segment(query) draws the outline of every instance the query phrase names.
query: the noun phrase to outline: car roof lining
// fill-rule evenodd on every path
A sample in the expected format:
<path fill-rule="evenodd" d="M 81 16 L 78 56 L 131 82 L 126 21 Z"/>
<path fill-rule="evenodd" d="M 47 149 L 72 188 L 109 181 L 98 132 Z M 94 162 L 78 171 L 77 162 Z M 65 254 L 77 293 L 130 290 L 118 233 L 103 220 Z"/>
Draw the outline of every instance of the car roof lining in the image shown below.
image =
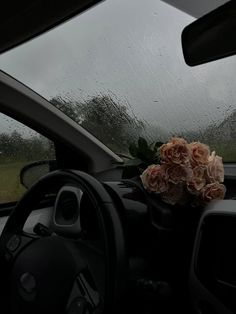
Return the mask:
<path fill-rule="evenodd" d="M 31 0 L 11 1 L 1 0 L 0 21 L 0 54 L 5 52 L 45 32 L 84 11 L 94 5 L 105 0 L 68 0 L 64 1 L 52 0 Z M 195 17 L 198 17 L 204 14 L 229 0 L 200 0 L 196 2 L 195 0 L 161 0 Z"/>
<path fill-rule="evenodd" d="M 82 12 L 101 1 L 102 0 L 69 0 L 65 1 L 45 0 L 23 0 L 19 1 L 4 1 L 1 3 L 0 18 L 0 54 L 27 41 L 35 37 Z"/>

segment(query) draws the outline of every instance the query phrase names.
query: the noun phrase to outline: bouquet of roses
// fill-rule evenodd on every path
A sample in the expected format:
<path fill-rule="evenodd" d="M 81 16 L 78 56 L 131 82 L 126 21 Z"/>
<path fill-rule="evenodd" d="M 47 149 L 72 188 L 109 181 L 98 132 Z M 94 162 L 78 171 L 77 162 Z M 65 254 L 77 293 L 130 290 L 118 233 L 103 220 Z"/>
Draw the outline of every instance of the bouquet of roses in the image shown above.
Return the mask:
<path fill-rule="evenodd" d="M 222 183 L 224 180 L 224 169 L 222 161 L 222 158 L 216 155 L 214 150 L 211 154 L 209 147 L 203 143 L 197 142 L 188 143 L 184 138 L 172 138 L 168 143 L 164 144 L 159 148 L 160 158 L 160 164 L 153 164 L 147 167 L 147 169 L 141 175 L 142 184 L 147 191 L 159 194 L 164 202 L 174 205 L 177 204 L 184 205 L 188 203 L 197 206 L 203 205 L 213 200 L 224 198 L 226 189 Z"/>

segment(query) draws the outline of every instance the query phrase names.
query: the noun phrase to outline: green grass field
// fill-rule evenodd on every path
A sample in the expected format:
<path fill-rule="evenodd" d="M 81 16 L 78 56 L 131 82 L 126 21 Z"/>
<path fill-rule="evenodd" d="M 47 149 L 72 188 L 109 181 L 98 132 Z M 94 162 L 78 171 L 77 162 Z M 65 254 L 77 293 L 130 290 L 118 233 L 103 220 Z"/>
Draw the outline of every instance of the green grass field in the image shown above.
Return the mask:
<path fill-rule="evenodd" d="M 228 162 L 236 162 L 236 146 L 234 142 L 231 142 L 227 143 L 221 143 L 213 144 L 209 143 L 212 152 L 212 150 L 215 150 L 216 152 L 216 154 L 223 157 L 223 162 L 227 163 Z"/>
<path fill-rule="evenodd" d="M 17 201 L 22 195 L 24 193 L 25 189 L 20 183 L 20 171 L 24 165 L 28 164 L 30 162 L 16 162 L 12 163 L 5 163 L 0 165 L 0 203 L 4 203 Z"/>

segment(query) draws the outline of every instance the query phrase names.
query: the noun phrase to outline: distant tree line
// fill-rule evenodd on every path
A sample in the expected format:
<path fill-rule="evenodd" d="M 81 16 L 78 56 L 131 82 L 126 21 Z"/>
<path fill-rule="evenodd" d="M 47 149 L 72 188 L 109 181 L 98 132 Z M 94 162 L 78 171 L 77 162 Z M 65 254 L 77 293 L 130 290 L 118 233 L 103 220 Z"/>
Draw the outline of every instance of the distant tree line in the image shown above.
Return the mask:
<path fill-rule="evenodd" d="M 42 136 L 38 135 L 32 135 L 34 136 L 29 135 L 28 137 L 23 137 L 19 132 L 15 131 L 9 134 L 5 133 L 0 134 L 0 162 L 28 161 L 33 161 L 40 160 L 49 159 L 53 158 L 54 154 L 53 144 Z"/>
<path fill-rule="evenodd" d="M 97 95 L 86 100 L 80 101 L 72 100 L 58 96 L 50 100 L 52 104 L 62 111 L 80 125 L 87 130 L 115 152 L 126 154 L 128 151 L 129 145 L 138 139 L 145 129 L 144 123 L 138 119 L 132 111 L 128 103 L 125 103 L 109 95 Z M 27 161 L 50 159 L 54 158 L 54 153 L 53 144 L 45 138 L 37 134 L 33 135 L 27 135 L 23 136 L 19 132 L 15 131 L 11 133 L 4 133 L 0 134 L 0 162 Z"/>
<path fill-rule="evenodd" d="M 127 152 L 129 144 L 138 139 L 144 129 L 144 123 L 136 118 L 133 112 L 129 108 L 129 104 L 125 104 L 109 95 L 98 95 L 81 102 L 72 100 L 64 99 L 61 97 L 56 97 L 50 100 L 55 106 L 96 137 L 107 146 L 116 152 L 125 153 Z"/>
<path fill-rule="evenodd" d="M 129 145 L 136 140 L 144 130 L 144 125 L 128 108 L 128 104 L 125 105 L 118 100 L 115 101 L 110 95 L 98 95 L 81 102 L 66 100 L 61 97 L 56 97 L 51 99 L 51 103 L 100 140 L 114 151 L 121 153 L 127 153 Z M 49 159 L 54 158 L 54 153 L 53 144 L 44 137 L 37 134 L 23 135 L 16 131 L 11 132 L 13 133 L 0 133 L 0 162 L 29 161 Z"/>

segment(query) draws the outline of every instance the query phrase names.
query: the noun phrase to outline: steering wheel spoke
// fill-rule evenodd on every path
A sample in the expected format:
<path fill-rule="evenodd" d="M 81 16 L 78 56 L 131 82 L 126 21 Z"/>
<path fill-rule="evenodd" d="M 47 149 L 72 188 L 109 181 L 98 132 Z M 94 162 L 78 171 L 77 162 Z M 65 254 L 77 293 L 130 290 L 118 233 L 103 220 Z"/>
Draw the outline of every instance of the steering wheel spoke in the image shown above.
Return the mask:
<path fill-rule="evenodd" d="M 80 239 L 79 240 L 71 241 L 65 240 L 68 247 L 73 255 L 77 265 L 77 274 L 74 280 L 73 285 L 67 305 L 67 313 L 103 313 L 105 293 L 106 281 L 106 263 L 105 254 L 100 250 L 88 243 Z"/>
<path fill-rule="evenodd" d="M 67 307 L 67 314 L 76 313 L 87 313 L 85 312 L 92 313 L 95 311 L 102 313 L 103 308 L 104 304 L 104 299 L 100 294 L 88 268 L 80 273 L 76 278 L 74 282 L 73 287 L 69 299 Z"/>
<path fill-rule="evenodd" d="M 20 252 L 31 243 L 34 241 L 36 241 L 39 237 L 32 234 L 29 234 L 24 232 L 16 233 L 6 232 L 5 231 L 4 236 L 1 237 L 0 242 L 0 256 L 3 262 L 11 264 L 15 259 Z"/>

